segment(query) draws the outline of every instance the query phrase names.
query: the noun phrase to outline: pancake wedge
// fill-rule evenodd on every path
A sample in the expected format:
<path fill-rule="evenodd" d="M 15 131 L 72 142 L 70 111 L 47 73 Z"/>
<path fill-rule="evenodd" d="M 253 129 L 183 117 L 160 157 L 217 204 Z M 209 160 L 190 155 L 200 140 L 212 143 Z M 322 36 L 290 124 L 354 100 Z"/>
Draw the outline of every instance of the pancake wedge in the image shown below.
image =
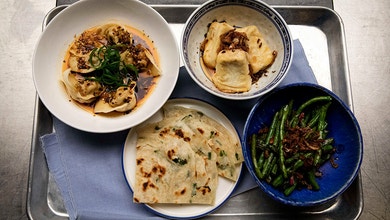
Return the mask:
<path fill-rule="evenodd" d="M 164 115 L 162 120 L 137 128 L 136 161 L 136 177 L 133 201 L 139 203 L 165 203 L 188 204 L 214 204 L 218 182 L 218 175 L 234 181 L 238 180 L 239 167 L 243 161 L 241 146 L 231 133 L 221 124 L 199 111 L 179 106 L 163 106 Z"/>

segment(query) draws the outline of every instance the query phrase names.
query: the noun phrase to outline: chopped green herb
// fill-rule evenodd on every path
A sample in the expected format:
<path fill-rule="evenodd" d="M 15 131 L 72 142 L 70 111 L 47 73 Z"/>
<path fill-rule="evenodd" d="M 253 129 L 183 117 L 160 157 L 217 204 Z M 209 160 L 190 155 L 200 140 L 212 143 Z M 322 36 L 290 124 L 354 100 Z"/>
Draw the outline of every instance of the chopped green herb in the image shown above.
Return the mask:
<path fill-rule="evenodd" d="M 112 46 L 103 46 L 99 48 L 94 48 L 91 53 L 89 58 L 89 62 L 94 69 L 95 67 L 95 77 L 86 77 L 87 80 L 97 81 L 102 84 L 108 87 L 109 89 L 114 90 L 122 86 L 129 86 L 131 81 L 136 81 L 138 78 L 138 69 L 133 65 L 129 64 L 125 64 L 121 59 L 120 54 L 120 50 L 126 49 L 126 45 L 114 45 Z"/>
<path fill-rule="evenodd" d="M 190 114 L 188 115 L 186 115 L 186 116 L 181 119 L 184 120 L 185 120 L 191 117 L 194 117 Z"/>
<path fill-rule="evenodd" d="M 187 164 L 187 160 L 185 159 L 178 158 L 174 158 L 172 161 L 180 165 L 184 165 Z"/>
<path fill-rule="evenodd" d="M 156 127 L 153 129 L 158 130 L 160 130 L 162 128 L 158 126 L 154 126 Z"/>
<path fill-rule="evenodd" d="M 197 193 L 197 183 L 193 183 L 192 187 L 192 191 L 191 196 L 195 196 Z"/>
<path fill-rule="evenodd" d="M 223 164 L 218 164 L 217 162 L 217 167 L 222 170 L 225 170 L 228 166 L 229 165 Z"/>
<path fill-rule="evenodd" d="M 221 157 L 226 156 L 227 156 L 226 152 L 223 150 L 222 149 L 219 153 L 219 154 Z"/>
<path fill-rule="evenodd" d="M 205 115 L 204 114 L 203 112 L 198 111 L 197 113 L 201 116 Z"/>

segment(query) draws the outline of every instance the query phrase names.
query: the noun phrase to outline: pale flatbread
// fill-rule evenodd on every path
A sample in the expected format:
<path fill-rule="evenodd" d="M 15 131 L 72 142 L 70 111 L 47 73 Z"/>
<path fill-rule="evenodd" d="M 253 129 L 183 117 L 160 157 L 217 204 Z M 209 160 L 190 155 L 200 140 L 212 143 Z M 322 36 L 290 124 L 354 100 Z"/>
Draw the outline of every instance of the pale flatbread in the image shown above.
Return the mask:
<path fill-rule="evenodd" d="M 217 172 L 216 165 L 212 163 L 208 163 L 207 159 L 195 153 L 187 143 L 175 135 L 167 134 L 160 136 L 161 132 L 149 130 L 146 130 L 139 133 L 139 138 L 137 144 L 137 155 L 136 180 L 133 201 L 140 203 L 151 203 L 202 204 L 214 204 L 217 183 Z"/>
<path fill-rule="evenodd" d="M 190 142 L 193 149 L 195 151 L 206 156 L 211 149 L 217 156 L 216 161 L 219 175 L 235 181 L 237 180 L 238 174 L 235 167 L 244 161 L 241 146 L 231 133 L 223 126 L 218 122 L 199 111 L 183 107 L 175 106 L 170 106 L 168 107 L 164 107 L 164 117 L 169 118 L 176 123 L 175 127 L 182 132 L 184 138 L 190 138 L 189 142 Z"/>
<path fill-rule="evenodd" d="M 243 159 L 242 151 L 239 144 L 225 127 L 198 111 L 182 107 L 174 106 L 164 107 L 164 117 L 161 121 L 149 124 L 137 129 L 138 139 L 137 138 L 136 169 L 136 177 L 133 201 L 139 203 L 164 203 L 193 204 L 214 204 L 218 182 L 218 175 L 237 181 L 239 173 L 236 168 L 242 163 Z"/>

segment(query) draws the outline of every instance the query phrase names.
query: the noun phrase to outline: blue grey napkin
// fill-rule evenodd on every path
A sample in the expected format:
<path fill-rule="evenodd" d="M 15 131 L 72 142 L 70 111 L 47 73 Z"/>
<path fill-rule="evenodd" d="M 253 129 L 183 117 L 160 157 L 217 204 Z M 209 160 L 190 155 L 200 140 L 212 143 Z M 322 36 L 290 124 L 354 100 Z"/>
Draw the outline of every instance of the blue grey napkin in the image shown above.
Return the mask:
<path fill-rule="evenodd" d="M 92 219 L 96 220 L 103 219 L 148 219 L 161 218 L 146 209 L 144 205 L 132 203 L 132 194 L 125 179 L 122 168 L 122 152 L 124 143 L 129 130 L 107 134 L 98 134 L 85 132 L 72 128 L 54 117 L 53 118 L 55 132 L 41 136 L 41 144 L 47 161 L 48 167 L 56 182 L 61 193 L 70 219 Z M 254 104 L 257 100 L 236 101 L 221 99 L 206 92 L 194 83 L 182 66 L 177 84 L 171 98 L 182 97 L 197 98 L 210 103 L 220 109 L 233 123 L 241 137 L 247 115 Z M 280 86 L 297 82 L 308 82 L 317 83 L 307 60 L 300 42 L 295 39 L 293 61 L 290 70 Z M 244 166 L 242 175 L 233 196 L 254 188 L 256 184 Z"/>

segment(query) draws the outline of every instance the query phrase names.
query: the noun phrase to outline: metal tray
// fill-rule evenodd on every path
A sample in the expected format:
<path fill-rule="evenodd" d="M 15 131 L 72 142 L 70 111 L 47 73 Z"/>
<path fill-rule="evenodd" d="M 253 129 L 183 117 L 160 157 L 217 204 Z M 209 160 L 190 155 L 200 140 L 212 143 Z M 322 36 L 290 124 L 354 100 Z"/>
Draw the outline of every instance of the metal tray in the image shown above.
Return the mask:
<path fill-rule="evenodd" d="M 289 25 L 294 38 L 298 38 L 302 43 L 307 57 L 319 84 L 326 87 L 334 92 L 353 110 L 347 57 L 343 24 L 339 16 L 332 10 L 325 7 L 303 6 L 275 6 L 274 8 L 281 14 Z M 205 218 L 230 217 L 234 219 L 287 219 L 294 218 L 307 219 L 357 219 L 361 214 L 363 207 L 363 199 L 360 173 L 351 186 L 340 196 L 333 201 L 319 206 L 307 208 L 301 208 L 285 206 L 274 201 L 267 196 L 258 188 L 253 189 L 233 197 L 215 212 Z M 50 114 L 36 95 L 36 102 L 34 124 L 33 128 L 27 201 L 27 211 L 30 219 L 68 219 L 60 193 L 48 170 L 44 155 L 40 146 L 39 137 L 44 134 L 52 132 L 53 128 Z M 176 34 L 177 39 L 180 39 L 181 31 L 185 22 L 189 16 L 198 6 L 194 5 L 152 5 L 169 23 Z M 49 12 L 46 16 L 43 23 L 43 29 L 56 14 L 67 6 L 58 6 Z"/>

